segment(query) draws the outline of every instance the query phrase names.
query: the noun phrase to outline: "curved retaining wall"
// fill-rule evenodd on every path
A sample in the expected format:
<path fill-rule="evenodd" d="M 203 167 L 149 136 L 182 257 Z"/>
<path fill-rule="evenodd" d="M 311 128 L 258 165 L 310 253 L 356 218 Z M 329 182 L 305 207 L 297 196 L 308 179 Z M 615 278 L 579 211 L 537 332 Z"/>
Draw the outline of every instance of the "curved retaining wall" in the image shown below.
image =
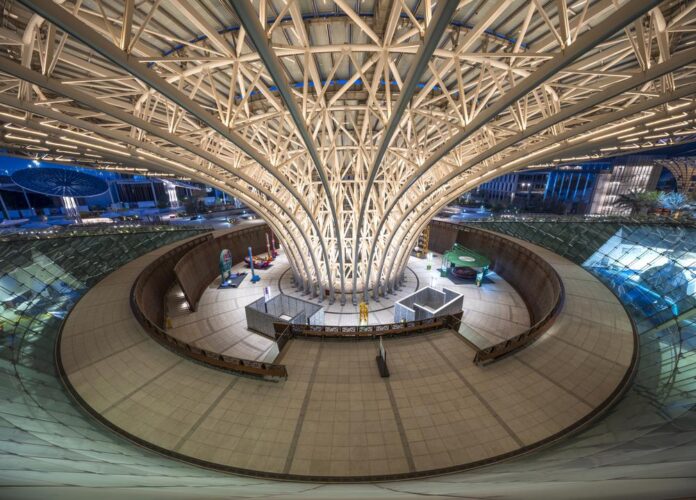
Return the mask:
<path fill-rule="evenodd" d="M 230 249 L 233 264 L 240 263 L 248 253 L 248 249 L 250 245 L 255 256 L 267 250 L 266 243 L 266 234 L 269 230 L 268 225 L 264 224 L 253 227 L 242 228 L 225 233 L 187 250 L 180 258 L 173 269 L 176 278 L 192 311 L 196 311 L 199 302 L 205 290 L 215 279 L 219 274 L 218 262 L 220 254 L 223 249 Z"/>
<path fill-rule="evenodd" d="M 65 322 L 59 343 L 58 357 L 66 384 L 81 403 L 107 424 L 138 443 L 174 457 L 229 472 L 284 479 L 315 481 L 363 481 L 392 480 L 459 471 L 525 453 L 553 441 L 587 423 L 621 395 L 635 365 L 635 340 L 629 317 L 612 293 L 589 273 L 552 253 L 527 243 L 527 248 L 540 254 L 562 277 L 567 296 L 559 317 L 549 331 L 532 346 L 484 369 L 466 362 L 472 351 L 452 332 L 390 341 L 391 369 L 399 381 L 386 386 L 374 367 L 375 345 L 371 342 L 338 342 L 290 341 L 282 359 L 293 376 L 274 384 L 189 363 L 150 339 L 148 333 L 129 317 L 128 304 L 132 281 L 171 246 L 140 258 L 104 279 L 79 302 Z M 448 436 L 434 448 L 420 448 L 425 433 Z M 367 463 L 373 446 L 382 447 L 380 463 Z M 342 433 L 342 441 L 332 439 L 317 449 L 318 439 Z M 374 433 L 375 414 L 379 415 L 382 432 Z M 353 435 L 360 435 L 359 445 L 350 445 Z M 344 411 L 360 404 L 364 411 Z M 371 444 L 376 435 L 383 436 L 378 445 Z M 453 416 L 444 422 L 437 415 Z"/>
<path fill-rule="evenodd" d="M 513 286 L 525 302 L 530 316 L 531 329 L 489 348 L 478 350 L 475 362 L 489 361 L 530 344 L 549 328 L 559 313 L 564 299 L 564 291 L 562 282 L 558 274 L 548 262 L 535 253 L 509 239 L 488 231 L 441 221 L 433 221 L 431 225 L 430 238 L 430 249 L 440 253 L 447 251 L 456 242 L 491 258 L 491 269 Z"/>
<path fill-rule="evenodd" d="M 173 283 L 174 276 L 173 272 L 176 265 L 184 254 L 197 247 L 214 239 L 210 233 L 202 236 L 195 238 L 175 247 L 155 260 L 152 264 L 146 267 L 135 282 L 131 294 L 131 299 L 133 303 L 144 317 L 159 328 L 165 328 L 164 298 Z"/>
<path fill-rule="evenodd" d="M 180 264 L 184 256 L 188 256 L 187 261 L 190 265 L 183 268 L 189 273 L 195 272 L 197 267 L 192 264 L 197 258 L 202 260 L 201 269 L 207 265 L 213 277 L 206 281 L 206 286 L 214 279 L 216 267 L 212 258 L 215 248 L 227 248 L 224 245 L 236 240 L 238 244 L 262 237 L 265 245 L 265 236 L 264 229 L 268 226 L 264 224 L 249 228 L 239 228 L 214 239 L 211 233 L 190 240 L 167 251 L 148 264 L 136 278 L 130 292 L 130 307 L 135 317 L 144 329 L 158 342 L 176 353 L 215 368 L 273 380 L 287 379 L 287 368 L 283 365 L 260 362 L 209 352 L 179 340 L 168 334 L 165 328 L 165 314 L 164 299 L 175 278 L 175 267 Z M 202 277 L 197 277 L 188 273 L 189 285 L 196 285 L 198 279 L 206 279 L 201 271 Z"/>

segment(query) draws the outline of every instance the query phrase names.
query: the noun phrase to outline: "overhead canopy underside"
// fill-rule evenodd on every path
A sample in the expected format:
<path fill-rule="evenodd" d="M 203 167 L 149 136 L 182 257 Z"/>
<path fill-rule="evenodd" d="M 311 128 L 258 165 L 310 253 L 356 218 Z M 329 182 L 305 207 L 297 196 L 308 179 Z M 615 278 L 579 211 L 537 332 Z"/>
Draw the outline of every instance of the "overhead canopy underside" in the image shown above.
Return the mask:
<path fill-rule="evenodd" d="M 378 295 L 394 287 L 420 230 L 443 205 L 484 181 L 519 168 L 688 145 L 696 139 L 694 90 L 696 4 L 692 1 L 532 0 L 378 0 L 300 1 L 286 0 L 70 0 L 64 1 L 16 0 L 3 11 L 0 100 L 1 146 L 30 157 L 110 169 L 135 168 L 167 172 L 210 184 L 240 198 L 266 219 L 283 241 L 298 284 L 314 294 L 339 296 L 371 289 Z"/>

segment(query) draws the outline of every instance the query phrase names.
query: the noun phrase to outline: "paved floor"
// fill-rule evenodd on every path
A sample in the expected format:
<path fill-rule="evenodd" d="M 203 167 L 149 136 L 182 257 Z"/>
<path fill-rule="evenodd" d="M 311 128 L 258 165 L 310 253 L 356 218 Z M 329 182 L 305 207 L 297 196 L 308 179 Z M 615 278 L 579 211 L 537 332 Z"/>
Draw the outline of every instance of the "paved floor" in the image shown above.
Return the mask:
<path fill-rule="evenodd" d="M 331 325 L 359 325 L 358 307 L 349 302 L 342 306 L 338 300 L 331 304 L 326 299 L 322 302 L 297 291 L 292 284 L 289 264 L 282 252 L 271 268 L 256 272 L 263 278 L 258 282 L 252 284 L 248 276 L 238 288 L 219 289 L 219 277 L 206 289 L 195 312 L 190 311 L 182 293 L 178 286 L 172 289 L 167 299 L 168 313 L 172 326 L 168 331 L 172 336 L 208 351 L 246 359 L 272 361 L 278 353 L 272 340 L 247 329 L 244 306 L 263 296 L 263 287 L 270 287 L 273 296 L 282 293 L 320 304 L 325 308 L 325 323 Z M 445 287 L 456 291 L 464 296 L 463 309 L 466 333 L 475 336 L 478 346 L 485 347 L 516 335 L 529 327 L 529 315 L 521 297 L 507 282 L 493 272 L 489 274 L 484 285 L 479 288 L 472 282 L 454 283 L 448 278 L 441 278 L 435 269 L 428 270 L 426 260 L 410 257 L 405 282 L 399 291 L 370 304 L 369 322 L 374 325 L 394 322 L 394 302 L 425 286 L 433 286 L 438 289 Z M 233 267 L 233 272 L 249 271 L 243 263 Z M 440 262 L 437 254 L 433 262 Z"/>
<path fill-rule="evenodd" d="M 370 342 L 291 341 L 283 357 L 290 375 L 286 382 L 271 383 L 224 373 L 185 360 L 152 341 L 133 318 L 127 303 L 130 286 L 142 268 L 167 247 L 132 262 L 106 278 L 83 298 L 67 319 L 58 351 L 70 386 L 95 411 L 114 426 L 156 447 L 237 471 L 257 471 L 269 474 L 322 477 L 370 476 L 435 471 L 448 467 L 462 467 L 558 436 L 610 399 L 629 368 L 634 346 L 630 321 L 614 295 L 584 270 L 547 251 L 527 244 L 549 261 L 562 276 L 567 296 L 561 316 L 538 342 L 515 355 L 485 368 L 472 365 L 473 352 L 454 331 L 442 331 L 419 337 L 386 341 L 392 378 L 380 379 L 374 360 L 376 346 Z"/>

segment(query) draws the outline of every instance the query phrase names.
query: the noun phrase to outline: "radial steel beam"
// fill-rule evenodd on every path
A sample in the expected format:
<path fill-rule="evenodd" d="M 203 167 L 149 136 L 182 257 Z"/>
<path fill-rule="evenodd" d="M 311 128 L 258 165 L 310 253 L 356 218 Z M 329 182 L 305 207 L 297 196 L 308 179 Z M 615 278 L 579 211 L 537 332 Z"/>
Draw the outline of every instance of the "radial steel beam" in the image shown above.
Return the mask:
<path fill-rule="evenodd" d="M 379 167 L 398 128 L 404 113 L 414 94 L 422 76 L 427 68 L 431 58 L 449 24 L 451 19 L 459 4 L 459 0 L 442 0 L 437 6 L 433 15 L 433 19 L 425 34 L 424 41 L 415 56 L 415 61 L 411 64 L 396 104 L 384 129 L 381 141 L 371 166 L 366 184 L 364 188 L 356 229 L 357 235 L 355 241 L 353 263 L 358 261 L 364 216 L 370 195 L 370 191 L 376 177 Z M 357 275 L 354 271 L 352 288 L 354 303 Z M 369 282 L 365 281 L 364 298 L 367 300 Z"/>
<path fill-rule="evenodd" d="M 448 197 L 443 198 L 431 207 L 426 214 L 419 216 L 420 222 L 413 224 L 416 230 L 400 248 L 405 248 L 415 243 L 416 239 L 422 230 L 429 224 L 431 219 L 445 206 L 452 201 L 452 197 Z M 586 143 L 581 143 L 565 151 L 567 154 L 587 154 L 597 150 L 597 148 L 608 147 L 618 144 L 616 138 L 608 138 L 589 145 Z M 539 157 L 540 161 L 549 161 L 553 160 L 553 154 L 549 154 Z M 653 151 L 657 154 L 661 154 L 660 149 L 672 147 L 670 144 L 663 146 L 657 146 Z M 407 262 L 408 254 L 404 254 L 399 266 L 403 269 Z M 686 141 L 681 144 L 688 145 L 696 145 L 696 141 Z M 480 182 L 485 182 L 495 178 L 495 176 L 489 176 Z M 627 152 L 626 155 L 631 154 Z"/>
<path fill-rule="evenodd" d="M 226 127 L 209 112 L 178 89 L 167 82 L 159 75 L 144 64 L 139 63 L 137 58 L 129 55 L 83 22 L 61 7 L 51 1 L 37 0 L 17 0 L 21 3 L 104 57 L 112 63 L 126 71 L 163 95 L 230 141 L 265 168 L 273 168 L 264 156 L 243 138 Z"/>
<path fill-rule="evenodd" d="M 647 0 L 639 2 L 628 2 L 605 20 L 578 38 L 576 42 L 552 59 L 543 64 L 535 71 L 481 113 L 461 131 L 450 139 L 427 159 L 412 178 L 406 183 L 398 195 L 397 199 L 424 174 L 446 155 L 483 126 L 519 99 L 540 85 L 605 40 L 660 4 L 662 0 Z"/>
<path fill-rule="evenodd" d="M 696 60 L 696 47 L 672 54 L 671 58 L 631 77 L 620 81 L 595 94 L 573 105 L 563 108 L 557 113 L 529 126 L 523 131 L 497 143 L 466 162 L 459 168 L 440 178 L 422 194 L 414 204 L 401 217 L 400 222 L 431 194 L 439 188 L 470 168 L 484 161 L 524 140 L 529 138 L 553 126 L 571 118 L 624 93 L 676 70 Z M 617 120 L 624 116 L 625 109 L 604 117 L 608 123 L 609 119 Z M 568 132 L 573 133 L 586 129 L 587 123 L 577 128 L 573 128 Z M 677 95 L 682 98 L 685 94 L 681 92 L 668 92 L 664 96 L 672 96 Z M 567 133 L 556 135 L 556 140 L 560 141 Z M 686 88 L 692 88 L 690 83 Z M 630 109 L 639 109 L 636 106 Z M 543 147 L 537 144 L 538 149 Z"/>
<path fill-rule="evenodd" d="M 305 201 L 289 183 L 271 164 L 264 155 L 238 134 L 231 130 L 183 92 L 170 84 L 147 66 L 125 52 L 80 20 L 52 1 L 38 0 L 17 0 L 21 3 L 81 42 L 114 64 L 154 89 L 224 137 L 257 162 L 282 184 L 297 200 L 308 215 L 322 247 L 329 288 L 332 300 L 334 290 L 331 270 L 328 260 L 328 255 L 322 234 Z"/>
<path fill-rule="evenodd" d="M 210 185 L 222 190 L 227 190 L 236 197 L 241 199 L 256 211 L 261 214 L 265 221 L 277 232 L 277 227 L 282 227 L 283 222 L 268 208 L 263 207 L 258 201 L 239 188 L 217 179 L 212 180 L 197 173 L 193 173 L 170 165 L 165 165 L 153 159 L 126 157 L 101 151 L 100 156 L 103 161 L 134 168 L 144 167 L 152 171 L 164 171 L 189 176 L 198 182 Z M 176 156 L 162 150 L 150 143 L 140 141 L 132 138 L 125 132 L 103 128 L 96 124 L 72 117 L 46 106 L 42 106 L 4 94 L 0 92 L 0 103 L 9 107 L 26 111 L 32 114 L 45 117 L 55 121 L 68 124 L 84 130 L 89 130 L 100 136 L 107 137 L 127 143 L 144 150 L 155 151 L 163 157 L 176 158 Z M 35 120 L 22 119 L 16 122 L 33 130 L 48 132 L 52 129 L 43 128 L 41 124 Z M 76 157 L 76 161 L 86 168 L 94 168 L 94 161 L 90 159 L 85 165 L 85 158 Z M 4 144 L 5 147 L 25 153 L 27 152 L 22 146 L 13 144 Z M 81 146 L 74 152 L 84 154 L 88 148 Z M 289 253 L 288 258 L 292 261 L 298 260 Z M 290 251 L 291 245 L 286 245 L 285 249 Z M 60 130 L 61 134 L 65 132 L 64 128 Z M 303 266 L 308 269 L 303 259 Z M 293 240 L 292 233 L 288 233 Z"/>
<path fill-rule="evenodd" d="M 696 83 L 691 83 L 676 90 L 611 113 L 606 113 L 600 117 L 575 128 L 568 130 L 534 146 L 535 151 L 546 149 L 551 141 L 560 143 L 568 140 L 580 134 L 597 129 L 608 124 L 657 107 L 682 98 L 692 96 L 696 91 Z M 433 215 L 438 213 L 440 209 L 448 203 L 464 188 L 472 189 L 471 178 L 461 181 L 427 211 L 419 214 L 414 222 L 417 227 L 424 226 Z M 512 163 L 531 153 L 527 150 L 522 150 L 511 156 L 504 158 L 492 165 L 492 170 L 482 175 L 479 179 L 479 185 L 507 172 L 491 174 L 499 168 Z M 430 190 L 425 193 L 401 215 L 397 226 L 401 226 L 409 215 L 413 212 L 414 208 L 425 201 L 435 190 Z M 550 161 L 556 157 L 574 154 L 570 148 L 560 151 L 553 151 L 542 157 L 535 157 L 532 161 L 536 163 Z M 380 273 L 384 270 L 386 251 L 382 256 L 378 269 Z M 385 248 L 389 248 L 396 234 L 394 231 L 391 235 Z M 387 272 L 389 276 L 396 259 L 392 259 L 392 262 Z M 594 150 L 600 150 L 600 143 L 595 143 Z M 473 159 L 470 164 L 475 164 L 477 160 Z M 512 170 L 522 168 L 519 166 L 515 166 Z M 580 144 L 572 147 L 576 148 L 584 145 Z M 401 245 L 402 250 L 408 246 Z"/>
<path fill-rule="evenodd" d="M 343 248 L 340 228 L 338 226 L 338 216 L 332 194 L 330 184 L 312 137 L 308 129 L 300 108 L 291 92 L 282 64 L 270 45 L 264 29 L 252 4 L 247 0 L 228 0 L 229 5 L 235 11 L 249 38 L 253 43 L 260 57 L 274 81 L 279 93 L 297 128 L 317 171 L 325 193 L 332 216 L 339 260 L 341 287 L 341 302 L 344 302 L 345 285 L 344 280 Z"/>
<path fill-rule="evenodd" d="M 461 143 L 519 99 L 537 87 L 601 43 L 661 3 L 661 0 L 647 0 L 639 2 L 628 2 L 618 9 L 603 21 L 582 35 L 577 38 L 576 42 L 551 59 L 544 63 L 536 70 L 474 118 L 464 129 L 450 139 L 436 151 L 432 153 L 411 178 L 402 186 L 381 218 L 376 234 L 380 232 L 392 210 L 409 188 L 413 186 L 424 174 Z M 366 277 L 369 276 L 376 246 L 377 237 L 371 247 Z"/>
<path fill-rule="evenodd" d="M 131 146 L 138 151 L 142 150 L 151 152 L 159 157 L 165 158 L 177 162 L 181 161 L 177 154 L 166 150 L 153 143 L 140 140 L 123 131 L 104 128 L 97 124 L 77 118 L 53 109 L 51 107 L 38 105 L 25 100 L 21 100 L 0 92 L 0 104 L 25 111 L 29 113 L 51 119 L 80 129 L 89 131 L 101 137 L 105 137 Z M 237 197 L 250 197 L 243 190 L 226 182 L 222 179 L 214 178 L 220 183 L 217 187 L 221 189 L 228 189 Z M 179 174 L 196 176 L 199 181 L 205 183 L 211 183 L 205 177 L 186 171 L 179 171 L 168 165 L 162 165 L 159 169 L 172 170 Z M 286 209 L 280 201 L 269 196 L 269 199 L 296 225 L 300 224 L 294 218 L 290 211 Z M 263 207 L 257 199 L 248 203 L 256 211 L 263 213 L 269 213 L 273 212 L 267 207 Z M 296 250 L 301 248 L 292 232 L 287 232 Z M 304 264 L 305 274 L 309 277 L 309 269 L 302 254 L 302 260 Z M 7 71 L 4 62 L 0 57 L 0 69 Z M 38 130 L 47 131 L 38 127 L 33 127 Z M 309 241 L 305 241 L 305 245 L 309 246 Z M 124 162 L 123 158 L 115 161 Z M 275 215 L 278 220 L 283 221 Z M 155 160 L 146 160 L 152 162 Z"/>
<path fill-rule="evenodd" d="M 301 227 L 300 223 L 292 213 L 284 206 L 283 202 L 262 186 L 258 184 L 246 174 L 232 168 L 213 154 L 197 147 L 176 135 L 160 129 L 151 123 L 136 117 L 120 109 L 82 91 L 71 85 L 64 85 L 54 78 L 43 75 L 5 58 L 0 58 L 0 71 L 69 98 L 90 108 L 98 110 L 102 113 L 122 122 L 142 130 L 154 136 L 164 140 L 208 161 L 222 169 L 236 176 L 257 189 L 281 209 L 298 229 L 308 249 L 312 247 L 311 242 Z M 65 123 L 73 123 L 74 118 L 64 115 L 60 120 Z M 314 253 L 310 253 L 313 264 L 318 274 L 319 268 Z M 84 128 L 88 130 L 95 131 L 86 124 Z M 108 135 L 108 131 L 102 131 L 102 135 Z"/>

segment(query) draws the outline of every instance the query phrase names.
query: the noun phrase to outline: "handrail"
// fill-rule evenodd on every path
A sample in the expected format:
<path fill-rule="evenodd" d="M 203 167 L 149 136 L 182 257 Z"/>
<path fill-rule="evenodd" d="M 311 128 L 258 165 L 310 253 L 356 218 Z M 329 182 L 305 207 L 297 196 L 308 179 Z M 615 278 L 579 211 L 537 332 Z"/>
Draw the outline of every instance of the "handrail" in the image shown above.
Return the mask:
<path fill-rule="evenodd" d="M 9 228 L 0 228 L 0 242 L 52 239 L 60 239 L 80 237 L 91 237 L 130 234 L 171 232 L 207 232 L 213 229 L 208 227 L 187 225 L 176 225 L 141 223 L 116 223 L 114 224 L 94 224 L 90 225 L 57 227 L 46 229 L 35 229 L 31 230 L 19 228 L 16 232 Z"/>
<path fill-rule="evenodd" d="M 221 370 L 235 372 L 271 380 L 285 379 L 289 376 L 285 365 L 262 362 L 210 352 L 173 337 L 154 321 L 147 317 L 139 301 L 142 295 L 148 279 L 166 260 L 177 262 L 181 252 L 208 241 L 211 237 L 210 233 L 180 245 L 158 257 L 145 267 L 136 279 L 131 289 L 130 298 L 130 305 L 135 317 L 152 338 L 162 345 L 178 354 Z"/>
<path fill-rule="evenodd" d="M 457 220 L 456 221 L 444 216 L 436 216 L 433 220 L 459 225 L 474 224 L 484 222 L 505 222 L 546 223 L 550 222 L 559 223 L 610 223 L 633 224 L 657 224 L 662 225 L 685 226 L 691 227 L 696 226 L 696 219 L 683 217 L 677 218 L 669 216 L 654 215 L 638 216 L 604 215 L 583 215 L 530 214 L 526 215 L 499 215 L 486 217 L 470 218 L 461 221 Z"/>
<path fill-rule="evenodd" d="M 237 372 L 272 380 L 288 378 L 286 365 L 267 363 L 210 352 L 173 337 L 160 325 L 145 314 L 140 302 L 147 280 L 165 261 L 169 261 L 172 272 L 182 256 L 193 248 L 212 239 L 211 233 L 191 240 L 168 251 L 147 265 L 136 279 L 131 290 L 130 303 L 134 314 L 140 323 L 156 341 L 177 353 L 213 367 L 228 371 Z M 358 326 L 298 325 L 285 323 L 276 323 L 276 342 L 281 352 L 289 340 L 295 338 L 312 338 L 345 340 L 350 339 L 375 339 L 379 337 L 391 337 L 411 335 L 447 328 L 458 330 L 461 323 L 462 312 L 455 315 L 441 316 L 413 322 Z M 551 310 L 532 326 L 520 334 L 487 348 L 478 348 L 473 342 L 467 342 L 476 352 L 474 359 L 474 364 L 484 364 L 494 361 L 511 352 L 522 348 L 532 343 L 552 324 L 561 308 L 564 297 L 563 284 L 549 264 L 524 247 L 519 248 L 556 276 L 557 287 L 554 305 Z M 506 239 L 494 233 L 488 233 L 492 238 L 501 240 Z"/>
<path fill-rule="evenodd" d="M 417 321 L 361 326 L 357 325 L 345 326 L 323 325 L 309 325 L 282 323 L 274 323 L 278 343 L 284 345 L 291 338 L 319 338 L 325 340 L 331 339 L 336 340 L 375 339 L 381 337 L 390 337 L 405 336 L 424 333 L 439 329 L 450 328 L 461 321 L 462 313 L 460 312 L 453 315 L 444 315 Z"/>
<path fill-rule="evenodd" d="M 496 360 L 512 352 L 532 344 L 536 340 L 552 325 L 561 309 L 564 301 L 564 292 L 561 292 L 553 308 L 539 321 L 523 332 L 511 338 L 489 347 L 481 349 L 471 342 L 467 342 L 476 352 L 474 359 L 474 364 L 487 364 Z"/>
<path fill-rule="evenodd" d="M 271 379 L 287 378 L 288 374 L 285 365 L 267 363 L 224 355 L 207 351 L 175 338 L 149 320 L 143 314 L 138 314 L 139 310 L 132 301 L 131 305 L 137 318 L 141 324 L 155 340 L 177 353 L 220 369 L 253 375 Z"/>

